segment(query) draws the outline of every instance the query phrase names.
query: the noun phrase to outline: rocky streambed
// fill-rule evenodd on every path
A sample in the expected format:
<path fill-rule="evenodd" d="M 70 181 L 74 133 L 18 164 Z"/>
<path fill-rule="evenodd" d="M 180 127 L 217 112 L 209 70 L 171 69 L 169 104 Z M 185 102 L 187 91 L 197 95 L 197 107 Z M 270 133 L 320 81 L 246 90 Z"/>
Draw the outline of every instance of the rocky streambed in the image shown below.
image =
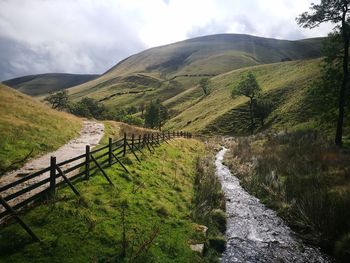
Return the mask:
<path fill-rule="evenodd" d="M 300 263 L 309 262 L 333 262 L 317 248 L 305 245 L 301 240 L 297 238 L 291 229 L 286 225 L 282 219 L 278 217 L 274 211 L 266 207 L 256 198 L 247 193 L 240 185 L 238 180 L 223 163 L 223 159 L 227 148 L 222 148 L 215 157 L 216 172 L 221 182 L 226 199 L 227 227 L 226 233 L 227 241 L 227 246 L 225 251 L 222 256 L 222 262 L 296 262 Z"/>

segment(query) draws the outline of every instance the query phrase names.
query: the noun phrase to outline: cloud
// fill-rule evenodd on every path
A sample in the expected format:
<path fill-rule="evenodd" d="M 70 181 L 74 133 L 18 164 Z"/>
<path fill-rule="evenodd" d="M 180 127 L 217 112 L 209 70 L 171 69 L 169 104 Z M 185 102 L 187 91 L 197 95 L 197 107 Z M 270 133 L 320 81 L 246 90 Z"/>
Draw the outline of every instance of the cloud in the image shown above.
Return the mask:
<path fill-rule="evenodd" d="M 28 74 L 32 74 L 48 72 L 93 73 L 102 73 L 114 65 L 120 60 L 136 52 L 143 50 L 146 46 L 138 36 L 138 25 L 129 18 L 130 12 L 126 12 L 114 1 L 62 0 L 58 1 L 50 0 L 29 0 L 25 1 L 15 0 L 0 2 L 0 80 Z"/>
<path fill-rule="evenodd" d="M 102 73 L 126 57 L 150 47 L 166 44 L 190 38 L 209 34 L 226 33 L 242 33 L 260 36 L 287 39 L 297 39 L 318 36 L 324 36 L 332 28 L 328 25 L 312 30 L 302 29 L 295 22 L 295 17 L 304 11 L 308 9 L 312 0 L 249 0 L 245 1 L 235 0 L 115 0 L 0 0 L 0 80 L 24 75 L 51 72 L 90 73 Z"/>

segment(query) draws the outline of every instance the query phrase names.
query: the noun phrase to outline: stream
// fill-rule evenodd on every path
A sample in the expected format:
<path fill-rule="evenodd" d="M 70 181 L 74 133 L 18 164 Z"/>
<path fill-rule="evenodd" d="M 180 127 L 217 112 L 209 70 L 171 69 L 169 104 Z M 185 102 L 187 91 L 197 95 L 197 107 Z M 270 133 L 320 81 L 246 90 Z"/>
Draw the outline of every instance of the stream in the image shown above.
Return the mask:
<path fill-rule="evenodd" d="M 216 172 L 221 182 L 226 199 L 227 228 L 226 232 L 227 244 L 226 249 L 222 256 L 222 262 L 299 262 L 316 262 L 333 262 L 317 248 L 305 245 L 293 232 L 286 224 L 273 210 L 267 208 L 256 198 L 247 193 L 240 185 L 238 180 L 222 162 L 227 149 L 223 148 L 216 156 Z"/>

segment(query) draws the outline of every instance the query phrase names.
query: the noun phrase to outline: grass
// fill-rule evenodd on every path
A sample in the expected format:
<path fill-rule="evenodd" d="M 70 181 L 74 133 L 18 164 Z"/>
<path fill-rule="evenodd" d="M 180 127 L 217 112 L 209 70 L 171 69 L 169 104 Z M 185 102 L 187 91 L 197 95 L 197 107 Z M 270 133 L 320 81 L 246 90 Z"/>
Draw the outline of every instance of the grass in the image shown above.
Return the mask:
<path fill-rule="evenodd" d="M 225 156 L 225 161 L 239 178 L 246 189 L 276 211 L 288 221 L 290 225 L 310 243 L 320 246 L 329 253 L 334 255 L 340 262 L 347 262 L 350 258 L 350 247 L 349 242 L 350 228 L 349 219 L 350 215 L 348 207 L 350 206 L 350 174 L 349 151 L 335 148 L 332 143 L 314 131 L 296 131 L 288 133 L 258 135 L 254 137 L 240 139 L 231 145 L 229 155 Z"/>
<path fill-rule="evenodd" d="M 203 238 L 197 231 L 192 215 L 193 207 L 195 167 L 197 157 L 204 154 L 204 146 L 201 142 L 191 139 L 176 139 L 167 144 L 162 144 L 153 155 L 147 154 L 139 165 L 131 156 L 124 160 L 132 174 L 126 174 L 117 165 L 105 170 L 117 187 L 111 187 L 100 173 L 88 180 L 74 184 L 83 196 L 77 199 L 68 187 L 59 189 L 56 200 L 41 205 L 22 215 L 24 219 L 42 239 L 42 243 L 31 243 L 26 233 L 16 224 L 12 224 L 0 230 L 0 262 L 128 262 L 155 232 L 156 236 L 148 249 L 144 249 L 134 262 L 207 262 L 206 258 L 201 257 L 190 250 L 188 242 L 193 242 Z M 123 250 L 123 244 L 127 244 L 124 259 L 122 258 Z M 125 229 L 125 238 L 123 238 L 123 229 Z"/>
<path fill-rule="evenodd" d="M 105 128 L 103 137 L 99 143 L 99 144 L 104 145 L 108 144 L 108 139 L 111 138 L 114 140 L 119 139 L 121 139 L 124 135 L 125 132 L 129 138 L 130 138 L 133 133 L 138 140 L 138 135 L 142 135 L 146 133 L 153 133 L 156 131 L 149 129 L 140 127 L 127 124 L 122 122 L 110 121 L 103 121 Z"/>
<path fill-rule="evenodd" d="M 229 125 L 235 122 L 240 123 L 242 118 L 246 118 L 246 114 L 235 114 L 236 111 L 247 106 L 247 98 L 243 97 L 231 98 L 231 87 L 237 83 L 240 79 L 242 74 L 251 71 L 256 75 L 257 80 L 261 86 L 263 93 L 267 95 L 275 93 L 282 92 L 288 95 L 283 103 L 281 103 L 271 116 L 277 116 L 275 123 L 283 126 L 290 127 L 301 121 L 293 114 L 289 114 L 289 119 L 283 119 L 287 116 L 287 112 L 293 109 L 293 100 L 299 103 L 303 97 L 303 93 L 314 79 L 319 75 L 319 66 L 320 60 L 310 60 L 306 61 L 296 61 L 257 66 L 232 71 L 212 78 L 210 85 L 212 91 L 210 95 L 204 98 L 199 96 L 192 105 L 187 105 L 183 111 L 173 118 L 166 124 L 166 128 L 171 129 L 185 129 L 194 132 L 213 131 L 218 133 L 231 134 L 235 134 L 235 130 L 231 129 L 233 125 Z M 295 116 L 294 124 L 288 120 Z M 184 104 L 188 103 L 185 100 Z"/>
<path fill-rule="evenodd" d="M 288 58 L 295 60 L 315 58 L 320 56 L 320 47 L 321 39 L 315 39 L 311 41 L 288 41 L 255 37 L 246 35 L 232 34 L 216 35 L 196 38 L 164 46 L 149 49 L 134 55 L 122 61 L 98 78 L 69 89 L 71 99 L 78 100 L 85 96 L 91 97 L 100 100 L 117 93 L 121 94 L 127 92 L 128 94 L 116 95 L 103 101 L 111 109 L 125 108 L 131 106 L 138 106 L 142 103 L 147 103 L 158 98 L 169 106 L 173 117 L 179 115 L 179 117 L 173 119 L 172 125 L 183 129 L 189 120 L 182 122 L 183 117 L 182 112 L 196 103 L 201 94 L 194 89 L 201 77 L 194 75 L 203 74 L 220 75 L 238 69 L 259 65 L 279 62 L 283 59 Z M 208 114 L 218 117 L 214 111 Z M 196 93 L 193 97 L 192 92 L 186 92 L 190 89 Z M 129 94 L 136 90 L 138 94 Z M 214 86 L 218 86 L 213 78 Z M 190 126 L 193 131 L 197 128 Z M 191 114 L 189 108 L 187 114 Z M 204 127 L 198 127 L 198 131 Z"/>
<path fill-rule="evenodd" d="M 53 110 L 47 106 L 25 95 L 0 84 L 0 141 L 0 174 L 4 172 L 14 162 L 21 160 L 31 152 L 31 158 L 41 154 L 57 149 L 71 139 L 77 136 L 82 125 L 82 120 L 69 114 Z M 24 162 L 19 162 L 11 166 L 12 169 L 18 168 Z"/>

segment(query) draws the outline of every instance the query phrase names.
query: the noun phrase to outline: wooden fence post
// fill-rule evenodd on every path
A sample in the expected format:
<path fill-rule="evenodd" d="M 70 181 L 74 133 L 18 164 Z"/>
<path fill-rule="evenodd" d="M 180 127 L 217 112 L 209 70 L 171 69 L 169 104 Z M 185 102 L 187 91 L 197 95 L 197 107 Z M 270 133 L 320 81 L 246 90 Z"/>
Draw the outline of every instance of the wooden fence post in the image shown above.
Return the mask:
<path fill-rule="evenodd" d="M 135 141 L 134 143 L 135 137 L 133 133 L 132 135 L 132 142 L 131 147 L 133 151 L 134 149 L 134 145 Z"/>
<path fill-rule="evenodd" d="M 112 164 L 112 138 L 109 138 L 108 151 L 109 151 L 108 154 L 109 152 L 108 157 L 108 162 L 110 167 Z"/>
<path fill-rule="evenodd" d="M 86 149 L 85 164 L 85 179 L 88 180 L 90 176 L 90 145 L 86 145 Z"/>
<path fill-rule="evenodd" d="M 141 135 L 139 135 L 138 144 L 138 148 L 141 149 Z"/>
<path fill-rule="evenodd" d="M 56 158 L 55 156 L 51 156 L 50 161 L 50 177 L 49 194 L 50 198 L 53 198 L 55 196 L 56 180 Z"/>
<path fill-rule="evenodd" d="M 126 152 L 127 140 L 126 133 L 124 133 L 124 137 L 123 152 L 123 156 L 125 157 L 126 156 Z"/>

